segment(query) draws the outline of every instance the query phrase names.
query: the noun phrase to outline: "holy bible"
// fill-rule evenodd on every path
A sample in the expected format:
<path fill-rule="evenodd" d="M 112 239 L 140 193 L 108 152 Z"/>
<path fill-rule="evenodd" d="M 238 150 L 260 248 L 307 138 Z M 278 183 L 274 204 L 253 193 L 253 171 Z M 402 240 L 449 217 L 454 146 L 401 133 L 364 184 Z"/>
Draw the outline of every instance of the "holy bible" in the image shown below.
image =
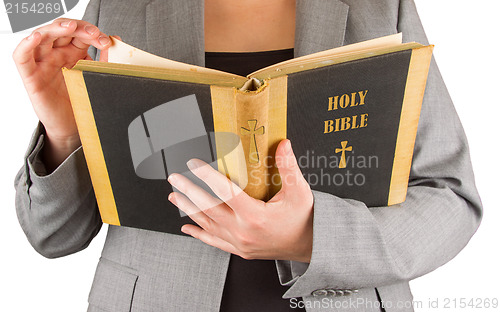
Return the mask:
<path fill-rule="evenodd" d="M 257 71 L 246 77 L 164 59 L 115 40 L 109 52 L 109 62 L 80 61 L 72 68 L 63 71 L 102 219 L 106 223 L 183 235 L 180 229 L 182 224 L 194 222 L 167 200 L 167 195 L 174 190 L 166 179 L 173 172 L 183 174 L 210 192 L 208 188 L 187 169 L 186 162 L 193 158 L 202 159 L 224 174 L 253 197 L 268 201 L 280 188 L 281 182 L 274 160 L 277 145 L 284 138 L 290 139 L 301 170 L 312 189 L 364 202 L 368 207 L 394 205 L 405 200 L 417 127 L 433 46 L 425 46 L 418 43 L 402 43 L 398 34 L 321 52 L 279 63 Z"/>

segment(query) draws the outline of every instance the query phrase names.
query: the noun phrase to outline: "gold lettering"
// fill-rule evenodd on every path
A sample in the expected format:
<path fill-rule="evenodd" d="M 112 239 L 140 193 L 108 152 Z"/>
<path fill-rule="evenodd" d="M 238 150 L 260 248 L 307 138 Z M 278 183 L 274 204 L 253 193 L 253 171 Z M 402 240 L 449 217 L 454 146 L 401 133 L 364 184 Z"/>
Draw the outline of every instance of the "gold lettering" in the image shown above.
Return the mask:
<path fill-rule="evenodd" d="M 366 127 L 367 125 L 368 114 L 366 113 L 364 114 L 359 115 L 361 116 L 360 124 L 360 128 L 362 127 Z"/>
<path fill-rule="evenodd" d="M 329 102 L 328 111 L 335 110 L 338 108 L 338 96 L 334 96 L 336 97 L 329 97 Z"/>
<path fill-rule="evenodd" d="M 367 127 L 368 125 L 368 113 L 364 113 L 366 114 L 354 115 L 349 117 L 345 117 L 337 118 L 334 120 L 324 120 L 324 134 L 334 132 L 352 130 Z"/>
<path fill-rule="evenodd" d="M 360 105 L 365 105 L 365 100 L 368 90 L 361 91 L 353 92 L 349 94 L 345 94 L 338 96 L 329 97 L 328 110 L 329 111 L 333 110 L 337 110 L 339 107 L 343 109 L 349 107 L 354 107 Z M 359 95 L 359 100 L 357 99 Z"/>
<path fill-rule="evenodd" d="M 333 120 L 326 120 L 324 121 L 325 125 L 325 129 L 324 132 L 325 134 L 328 133 L 332 132 L 334 130 L 333 125 Z"/>
<path fill-rule="evenodd" d="M 349 130 L 351 125 L 350 126 L 350 122 L 351 118 L 349 117 L 342 117 L 341 120 L 342 121 L 341 128 L 340 130 L 342 131 Z"/>
<path fill-rule="evenodd" d="M 355 129 L 359 128 L 359 125 L 356 123 L 358 115 L 354 115 L 353 117 L 352 115 L 352 124 L 351 129 Z"/>
<path fill-rule="evenodd" d="M 349 95 L 345 94 L 341 96 L 340 101 L 340 106 L 341 108 L 345 108 L 348 107 L 350 98 L 349 99 Z"/>
<path fill-rule="evenodd" d="M 364 100 L 365 102 L 365 98 L 367 94 L 368 90 L 364 90 L 366 91 L 359 91 L 358 93 L 360 97 L 360 101 L 359 105 L 363 105 L 365 104 Z"/>
<path fill-rule="evenodd" d="M 354 92 L 352 93 L 351 94 L 351 107 L 357 106 L 359 104 L 357 103 L 356 102 L 356 94 L 358 93 Z"/>

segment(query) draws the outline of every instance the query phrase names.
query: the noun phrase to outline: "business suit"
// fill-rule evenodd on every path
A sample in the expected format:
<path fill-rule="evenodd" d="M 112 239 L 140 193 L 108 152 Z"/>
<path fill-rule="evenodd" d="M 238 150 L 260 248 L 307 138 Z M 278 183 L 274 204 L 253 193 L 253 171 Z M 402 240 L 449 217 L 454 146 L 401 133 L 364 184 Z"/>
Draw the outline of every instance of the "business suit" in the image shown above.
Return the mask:
<path fill-rule="evenodd" d="M 283 297 L 303 297 L 308 311 L 381 311 L 373 302 L 387 301 L 386 311 L 412 311 L 411 307 L 398 307 L 396 303 L 412 301 L 408 281 L 431 271 L 450 260 L 464 247 L 477 228 L 481 218 L 481 205 L 475 186 L 464 133 L 434 61 L 431 66 L 418 130 L 407 198 L 404 203 L 390 207 L 367 207 L 358 201 L 341 199 L 331 194 L 314 191 L 314 227 L 313 250 L 310 264 L 287 261 L 276 261 L 280 281 L 290 287 Z M 218 311 L 229 258 L 229 254 L 191 238 L 121 227 L 110 226 L 89 298 L 89 311 Z M 38 155 L 43 143 L 43 130 L 39 126 L 28 149 L 26 164 L 16 178 L 16 206 L 20 222 L 34 248 L 47 257 L 63 256 L 85 248 L 101 227 L 94 196 L 81 149 L 76 151 L 50 175 L 45 176 Z M 203 1 L 174 0 L 170 1 L 148 0 L 135 1 L 123 6 L 123 1 L 91 0 L 85 18 L 106 33 L 120 35 L 126 42 L 150 52 L 176 60 L 200 65 L 204 65 L 203 16 Z M 402 31 L 404 40 L 427 43 L 412 0 L 389 0 L 381 1 L 359 0 L 297 0 L 295 55 L 299 56 L 342 45 Z M 349 296 L 340 296 L 342 289 L 359 291 Z M 366 305 L 350 305 L 349 300 L 363 299 Z M 334 303 L 324 307 L 323 299 L 332 299 Z"/>

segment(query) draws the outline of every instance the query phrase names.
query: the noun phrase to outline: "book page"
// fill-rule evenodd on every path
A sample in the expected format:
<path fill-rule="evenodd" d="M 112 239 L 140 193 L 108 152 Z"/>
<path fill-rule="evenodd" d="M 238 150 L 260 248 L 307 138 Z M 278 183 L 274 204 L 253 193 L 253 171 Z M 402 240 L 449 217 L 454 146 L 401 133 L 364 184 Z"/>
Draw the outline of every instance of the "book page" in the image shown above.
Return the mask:
<path fill-rule="evenodd" d="M 260 82 L 289 74 L 378 55 L 421 47 L 423 45 L 416 43 L 408 43 L 402 44 L 402 33 L 392 35 L 340 47 L 281 62 L 259 70 L 245 77 L 221 71 L 175 61 L 151 54 L 127 44 L 111 36 L 112 46 L 108 49 L 108 63 L 84 61 L 79 61 L 75 68 L 82 70 L 88 70 L 104 72 L 110 71 L 116 74 L 122 74 L 126 72 L 135 76 L 140 76 L 152 78 L 183 81 L 223 86 L 232 86 L 239 89 L 249 83 L 248 79 L 254 78 Z"/>
<path fill-rule="evenodd" d="M 265 76 L 267 72 L 277 72 L 282 71 L 283 68 L 295 67 L 297 65 L 313 62 L 319 60 L 324 60 L 336 56 L 343 55 L 387 47 L 397 46 L 402 44 L 402 33 L 397 33 L 399 34 L 390 35 L 357 43 L 339 47 L 315 53 L 296 58 L 275 64 L 256 71 L 248 75 L 248 77 L 254 77 L 259 78 Z"/>
<path fill-rule="evenodd" d="M 110 36 L 112 44 L 108 51 L 108 62 L 113 63 L 144 66 L 190 72 L 195 72 L 205 74 L 217 74 L 218 76 L 225 75 L 229 78 L 242 77 L 237 75 L 221 71 L 184 63 L 175 61 L 152 54 L 134 47 Z"/>

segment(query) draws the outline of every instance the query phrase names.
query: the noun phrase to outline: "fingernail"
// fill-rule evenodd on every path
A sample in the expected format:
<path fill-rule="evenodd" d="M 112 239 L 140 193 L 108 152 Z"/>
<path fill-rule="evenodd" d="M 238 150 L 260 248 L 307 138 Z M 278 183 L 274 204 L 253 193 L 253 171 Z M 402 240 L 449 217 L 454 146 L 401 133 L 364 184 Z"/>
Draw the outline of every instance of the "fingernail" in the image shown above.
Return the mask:
<path fill-rule="evenodd" d="M 91 35 L 95 34 L 98 30 L 98 28 L 92 25 L 86 25 L 84 28 L 84 29 L 87 33 Z"/>
<path fill-rule="evenodd" d="M 29 35 L 26 39 L 28 40 L 32 40 L 37 32 L 33 32 L 33 33 Z"/>
<path fill-rule="evenodd" d="M 197 159 L 192 159 L 187 162 L 187 165 L 190 170 L 194 170 L 198 168 L 203 165 L 201 161 Z"/>
<path fill-rule="evenodd" d="M 111 41 L 110 40 L 107 36 L 102 36 L 98 38 L 99 42 L 102 46 L 106 46 L 106 45 L 110 44 Z"/>
<path fill-rule="evenodd" d="M 60 26 L 65 27 L 69 27 L 69 26 L 71 22 L 72 21 L 63 21 L 65 22 L 61 22 L 60 25 Z"/>
<path fill-rule="evenodd" d="M 182 227 L 181 228 L 181 232 L 185 233 L 186 234 L 191 235 L 188 233 L 190 232 L 186 230 L 184 226 Z"/>
<path fill-rule="evenodd" d="M 171 174 L 167 179 L 167 180 L 170 184 L 174 184 L 175 183 L 177 179 L 176 180 L 176 176 L 175 174 Z"/>
<path fill-rule="evenodd" d="M 174 192 L 170 193 L 168 196 L 168 200 L 173 203 L 175 204 Z"/>

